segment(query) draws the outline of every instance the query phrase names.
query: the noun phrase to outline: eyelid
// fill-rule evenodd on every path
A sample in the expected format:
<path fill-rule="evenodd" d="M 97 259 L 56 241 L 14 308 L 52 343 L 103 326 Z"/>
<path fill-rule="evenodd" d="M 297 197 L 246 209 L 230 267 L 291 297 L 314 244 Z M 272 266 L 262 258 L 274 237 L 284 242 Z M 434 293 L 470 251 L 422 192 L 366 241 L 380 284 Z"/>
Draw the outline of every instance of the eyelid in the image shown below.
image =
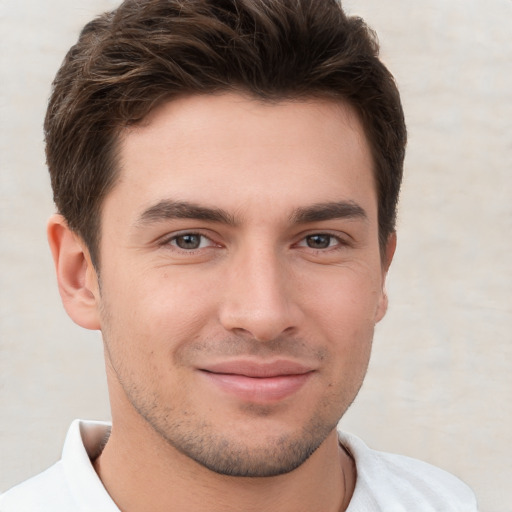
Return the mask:
<path fill-rule="evenodd" d="M 164 236 L 159 240 L 158 245 L 165 247 L 171 246 L 174 250 L 185 253 L 192 253 L 196 251 L 204 249 L 215 246 L 219 247 L 222 245 L 217 242 L 214 239 L 211 235 L 205 233 L 200 229 L 186 229 L 175 232 L 173 232 Z M 180 237 L 187 236 L 187 235 L 198 236 L 209 241 L 211 243 L 206 247 L 200 247 L 196 249 L 183 249 L 171 243 Z"/>
<path fill-rule="evenodd" d="M 307 247 L 306 243 L 306 239 L 311 236 L 325 235 L 333 238 L 337 240 L 338 244 L 334 246 L 323 249 L 315 249 L 311 248 L 309 249 L 324 251 L 328 249 L 332 249 L 341 246 L 349 246 L 353 239 L 350 235 L 346 233 L 342 233 L 338 231 L 334 232 L 330 230 L 315 230 L 313 231 L 309 231 L 301 234 L 297 241 L 295 245 L 302 247 Z"/>

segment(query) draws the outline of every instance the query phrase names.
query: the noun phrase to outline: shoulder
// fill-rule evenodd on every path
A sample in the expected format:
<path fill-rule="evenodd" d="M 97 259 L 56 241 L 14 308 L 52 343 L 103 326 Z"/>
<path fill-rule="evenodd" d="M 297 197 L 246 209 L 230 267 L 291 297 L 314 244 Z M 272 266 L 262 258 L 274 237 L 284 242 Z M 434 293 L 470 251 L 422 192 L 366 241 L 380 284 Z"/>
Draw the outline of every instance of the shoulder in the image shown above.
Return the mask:
<path fill-rule="evenodd" d="M 45 512 L 72 511 L 76 505 L 73 501 L 72 496 L 66 482 L 65 474 L 61 462 L 58 462 L 47 470 L 0 495 L 0 512 Z"/>
<path fill-rule="evenodd" d="M 477 507 L 475 496 L 469 487 L 455 476 L 439 468 L 425 462 L 405 456 L 376 451 L 368 448 L 362 440 L 350 434 L 340 433 L 340 442 L 352 455 L 356 463 L 357 480 L 353 498 L 354 505 L 349 511 L 367 510 L 384 511 L 413 510 L 417 512 L 477 512 Z M 357 508 L 357 503 L 364 504 L 364 508 Z"/>
<path fill-rule="evenodd" d="M 12 488 L 0 496 L 0 512 L 71 512 L 75 511 L 114 512 L 120 512 L 109 496 L 96 473 L 91 462 L 100 452 L 110 428 L 108 423 L 100 422 L 88 422 L 75 420 L 70 427 L 66 439 L 61 460 L 42 473 Z"/>

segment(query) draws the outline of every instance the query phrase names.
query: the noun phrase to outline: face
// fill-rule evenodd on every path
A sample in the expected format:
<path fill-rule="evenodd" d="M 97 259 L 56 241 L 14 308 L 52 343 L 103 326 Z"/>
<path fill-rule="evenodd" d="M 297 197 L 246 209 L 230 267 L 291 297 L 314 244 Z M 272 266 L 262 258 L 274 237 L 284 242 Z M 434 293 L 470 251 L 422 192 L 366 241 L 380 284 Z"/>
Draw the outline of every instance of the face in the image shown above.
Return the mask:
<path fill-rule="evenodd" d="M 291 471 L 307 459 L 333 431 L 360 388 L 367 367 L 375 324 L 384 314 L 386 302 L 383 292 L 384 273 L 378 245 L 377 204 L 370 152 L 357 116 L 348 106 L 327 101 L 264 103 L 232 94 L 181 98 L 159 107 L 141 126 L 130 128 L 122 136 L 120 155 L 120 180 L 107 197 L 102 211 L 101 280 L 97 301 L 106 350 L 114 423 L 143 421 L 157 433 L 157 438 L 208 468 L 224 475 L 267 476 Z"/>

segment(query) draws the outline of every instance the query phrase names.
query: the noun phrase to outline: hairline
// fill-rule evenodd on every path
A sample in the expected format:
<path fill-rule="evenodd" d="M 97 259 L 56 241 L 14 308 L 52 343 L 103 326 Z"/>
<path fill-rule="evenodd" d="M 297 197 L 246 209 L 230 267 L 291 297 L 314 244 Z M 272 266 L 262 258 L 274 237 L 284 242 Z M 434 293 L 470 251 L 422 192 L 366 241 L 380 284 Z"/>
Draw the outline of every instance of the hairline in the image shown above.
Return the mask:
<path fill-rule="evenodd" d="M 103 208 L 106 198 L 113 190 L 119 182 L 122 171 L 122 161 L 121 154 L 123 138 L 130 130 L 149 125 L 151 116 L 157 110 L 164 105 L 182 98 L 202 96 L 219 96 L 229 94 L 237 95 L 245 99 L 262 104 L 275 105 L 286 102 L 295 103 L 305 103 L 319 101 L 326 101 L 336 105 L 343 105 L 347 107 L 355 114 L 364 134 L 364 139 L 370 154 L 372 164 L 371 169 L 374 190 L 376 194 L 379 250 L 383 262 L 385 258 L 385 245 L 390 236 L 397 231 L 394 227 L 382 238 L 380 222 L 381 204 L 379 196 L 378 165 L 376 151 L 367 132 L 367 127 L 360 109 L 344 96 L 331 91 L 312 91 L 308 93 L 297 94 L 291 93 L 271 94 L 267 95 L 257 94 L 245 87 L 237 87 L 233 86 L 209 92 L 199 91 L 186 91 L 176 94 L 163 95 L 154 102 L 143 117 L 135 122 L 113 128 L 110 135 L 111 141 L 111 147 L 108 156 L 111 161 L 112 169 L 111 178 L 98 201 L 98 206 L 94 226 L 96 231 L 94 237 L 88 242 L 78 233 L 79 237 L 83 240 L 88 249 L 94 267 L 99 277 L 101 262 L 100 248 L 102 233 Z"/>

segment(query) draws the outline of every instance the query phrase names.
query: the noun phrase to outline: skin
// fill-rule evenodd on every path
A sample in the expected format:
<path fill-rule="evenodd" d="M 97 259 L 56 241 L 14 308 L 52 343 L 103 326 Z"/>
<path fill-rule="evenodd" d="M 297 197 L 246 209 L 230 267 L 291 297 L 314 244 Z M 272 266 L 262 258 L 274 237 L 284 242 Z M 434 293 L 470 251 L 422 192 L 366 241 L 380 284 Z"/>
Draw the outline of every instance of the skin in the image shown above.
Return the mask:
<path fill-rule="evenodd" d="M 111 496 L 123 511 L 200 511 L 207 502 L 209 511 L 345 511 L 357 480 L 353 461 L 337 443 L 336 425 L 358 393 L 368 365 L 375 324 L 384 316 L 388 304 L 383 285 L 396 243 L 392 234 L 383 256 L 379 252 L 376 195 L 370 151 L 361 124 L 350 106 L 325 100 L 267 103 L 235 94 L 185 97 L 159 106 L 141 125 L 125 130 L 120 141 L 120 179 L 103 203 L 100 249 L 100 279 L 80 238 L 71 232 L 58 214 L 50 220 L 48 232 L 64 304 L 71 318 L 81 326 L 103 332 L 113 423 L 111 437 L 94 466 Z M 244 376 L 249 365 L 259 376 Z"/>

